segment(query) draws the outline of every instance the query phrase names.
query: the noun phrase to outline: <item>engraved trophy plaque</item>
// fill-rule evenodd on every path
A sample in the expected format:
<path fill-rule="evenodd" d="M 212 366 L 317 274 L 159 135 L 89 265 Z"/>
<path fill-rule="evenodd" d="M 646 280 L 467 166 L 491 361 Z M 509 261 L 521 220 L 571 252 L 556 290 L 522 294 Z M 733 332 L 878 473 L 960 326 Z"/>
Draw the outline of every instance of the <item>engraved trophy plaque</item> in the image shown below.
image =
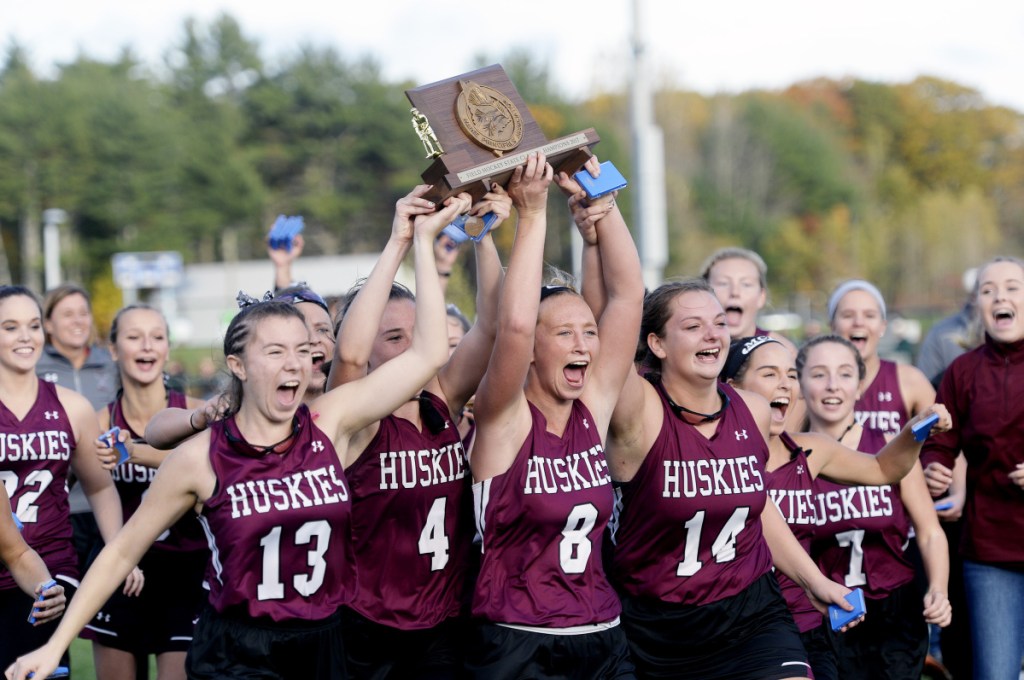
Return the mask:
<path fill-rule="evenodd" d="M 505 186 L 516 167 L 525 163 L 529 154 L 541 150 L 556 172 L 564 171 L 571 175 L 580 169 L 592 154 L 588 148 L 601 140 L 593 128 L 552 140 L 546 138 L 501 65 L 492 65 L 482 69 L 405 91 L 412 106 L 412 124 L 428 158 L 434 159 L 432 165 L 421 175 L 424 182 L 434 186 L 425 198 L 438 203 L 457 193 L 468 192 L 476 202 L 487 192 L 490 181 Z"/>

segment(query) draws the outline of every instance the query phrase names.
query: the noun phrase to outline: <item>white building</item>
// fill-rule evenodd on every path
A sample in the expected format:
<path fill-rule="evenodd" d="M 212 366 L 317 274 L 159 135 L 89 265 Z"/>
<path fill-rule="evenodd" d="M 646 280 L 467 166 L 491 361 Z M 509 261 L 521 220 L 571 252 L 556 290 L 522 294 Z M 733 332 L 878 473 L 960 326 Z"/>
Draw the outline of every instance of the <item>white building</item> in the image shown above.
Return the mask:
<path fill-rule="evenodd" d="M 177 345 L 220 348 L 227 325 L 237 312 L 236 296 L 240 290 L 260 299 L 266 291 L 273 289 L 273 265 L 268 259 L 189 265 L 185 267 L 182 284 L 171 293 L 158 296 L 153 302 L 162 306 L 172 324 L 172 338 Z M 378 254 L 340 256 L 302 257 L 294 263 L 292 272 L 296 279 L 307 283 L 309 287 L 324 297 L 345 294 L 353 284 L 369 275 L 378 258 Z M 396 280 L 413 288 L 414 276 L 412 267 L 402 266 Z"/>

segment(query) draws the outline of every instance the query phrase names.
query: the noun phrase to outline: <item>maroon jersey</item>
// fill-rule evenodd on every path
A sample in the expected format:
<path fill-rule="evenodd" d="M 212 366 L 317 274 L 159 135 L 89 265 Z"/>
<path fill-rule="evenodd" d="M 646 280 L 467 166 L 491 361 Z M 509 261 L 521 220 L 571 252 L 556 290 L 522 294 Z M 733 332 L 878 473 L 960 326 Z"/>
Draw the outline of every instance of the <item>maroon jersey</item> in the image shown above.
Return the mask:
<path fill-rule="evenodd" d="M 603 533 L 612 514 L 614 500 L 603 445 L 592 416 L 582 402 L 575 400 L 562 437 L 547 431 L 545 417 L 533 404 L 529 404 L 533 425 L 512 466 L 503 474 L 473 485 L 477 527 L 483 539 L 481 566 L 473 601 L 473 613 L 492 622 L 554 628 L 563 628 L 608 622 L 620 615 L 621 605 L 605 574 L 602 563 Z"/>
<path fill-rule="evenodd" d="M 259 453 L 244 441 L 233 418 L 212 424 L 210 459 L 217 481 L 215 493 L 205 502 L 200 520 L 206 531 L 212 553 L 208 576 L 211 604 L 218 613 L 233 610 L 278 621 L 294 619 L 321 620 L 333 614 L 340 605 L 348 603 L 356 586 L 351 547 L 351 503 L 346 479 L 331 439 L 312 423 L 308 408 L 303 404 L 295 415 L 294 439 L 283 453 Z"/>
<path fill-rule="evenodd" d="M 817 519 L 813 480 L 807 461 L 810 451 L 805 451 L 786 433 L 781 433 L 781 439 L 791 454 L 791 459 L 775 470 L 766 472 L 766 481 L 769 494 L 800 544 L 810 554 Z M 800 631 L 805 632 L 819 627 L 822 622 L 822 614 L 814 608 L 802 587 L 776 569 L 775 574 L 787 604 Z"/>
<path fill-rule="evenodd" d="M 426 392 L 420 409 L 431 409 L 443 425 L 435 434 L 425 424 L 422 433 L 411 421 L 390 415 L 380 421 L 379 431 L 355 463 L 345 470 L 353 495 L 353 538 L 359 585 L 351 607 L 374 622 L 402 629 L 430 628 L 459 613 L 474 530 L 467 460 L 463 445 L 445 401 Z"/>
<path fill-rule="evenodd" d="M 899 385 L 897 363 L 887 360 L 881 360 L 879 370 L 875 378 L 855 404 L 855 419 L 866 430 L 894 436 L 899 433 L 908 420 L 908 414 Z"/>
<path fill-rule="evenodd" d="M 964 527 L 960 549 L 965 558 L 1020 572 L 1024 570 L 1024 541 L 1019 539 L 1024 533 L 1024 493 L 1008 476 L 1022 460 L 1024 439 L 1024 342 L 998 343 L 986 335 L 984 344 L 954 360 L 945 373 L 939 389 L 937 401 L 946 405 L 952 417 L 953 427 L 948 431 L 932 435 L 924 444 L 921 463 L 939 462 L 952 470 L 958 452 L 963 451 L 967 461 L 967 489 Z"/>
<path fill-rule="evenodd" d="M 762 533 L 761 514 L 767 501 L 764 473 L 769 451 L 757 424 L 744 403 L 732 387 L 722 384 L 718 386 L 731 401 L 710 439 L 675 414 L 659 384 L 658 389 L 665 415 L 662 429 L 633 480 L 622 486 L 622 508 L 615 534 L 613 577 L 629 595 L 688 605 L 710 603 L 740 593 L 772 567 L 771 555 Z"/>
<path fill-rule="evenodd" d="M 123 517 L 126 523 L 142 503 L 142 498 L 156 474 L 157 469 L 137 464 L 126 462 L 115 467 L 112 474 L 121 501 Z M 166 532 L 162 534 L 152 546 L 153 551 L 198 551 L 207 549 L 207 543 L 202 528 L 193 512 L 188 512 Z M 145 443 L 144 439 L 134 432 L 123 415 L 119 393 L 118 399 L 107 405 L 111 425 L 126 431 L 136 443 Z M 187 400 L 183 393 L 175 391 L 168 391 L 168 407 L 179 408 L 187 408 Z"/>
<path fill-rule="evenodd" d="M 19 420 L 0 400 L 0 475 L 11 501 L 11 509 L 24 525 L 22 537 L 42 558 L 51 574 L 78 578 L 77 557 L 73 547 L 69 510 L 67 480 L 70 467 L 70 458 L 76 446 L 72 425 L 58 397 L 56 385 L 39 379 L 36 401 L 23 420 Z M 18 587 L 8 570 L 0 565 L 0 590 L 14 589 Z"/>
<path fill-rule="evenodd" d="M 904 553 L 909 536 L 910 522 L 901 498 L 899 485 L 863 486 L 842 485 L 820 477 L 815 482 L 818 524 L 811 551 L 824 575 L 851 588 L 861 587 L 868 598 L 883 598 L 913 579 L 914 571 Z M 864 430 L 857 450 L 874 455 L 885 445 L 884 436 L 876 431 Z"/>

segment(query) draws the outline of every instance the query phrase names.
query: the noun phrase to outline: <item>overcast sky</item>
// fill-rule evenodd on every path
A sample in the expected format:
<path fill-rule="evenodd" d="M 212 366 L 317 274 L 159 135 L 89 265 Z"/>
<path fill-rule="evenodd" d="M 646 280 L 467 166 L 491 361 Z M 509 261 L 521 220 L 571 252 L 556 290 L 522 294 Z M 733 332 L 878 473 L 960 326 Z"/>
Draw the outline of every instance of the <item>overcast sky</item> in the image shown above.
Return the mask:
<path fill-rule="evenodd" d="M 569 96 L 580 97 L 599 89 L 618 89 L 625 83 L 625 63 L 630 51 L 631 11 L 630 0 L 522 0 L 506 3 L 443 2 L 439 0 L 333 0 L 158 0 L 151 2 L 116 0 L 0 0 L 0 38 L 6 46 L 12 38 L 29 50 L 34 68 L 45 73 L 53 63 L 67 62 L 82 52 L 99 59 L 111 59 L 127 44 L 144 60 L 158 66 L 163 53 L 180 38 L 183 20 L 189 15 L 207 23 L 224 11 L 238 19 L 246 35 L 259 41 L 265 59 L 286 55 L 302 43 L 335 47 L 347 58 L 374 55 L 389 78 L 428 83 L 469 70 L 477 53 L 499 56 L 514 48 L 524 48 L 550 64 L 557 84 Z M 988 101 L 1024 110 L 1024 3 L 1020 0 L 974 0 L 970 3 L 945 0 L 863 0 L 854 3 L 788 0 L 645 0 L 648 46 L 653 70 L 659 80 L 706 93 L 780 87 L 815 76 L 855 77 L 902 83 L 922 74 L 935 75 L 978 89 Z"/>

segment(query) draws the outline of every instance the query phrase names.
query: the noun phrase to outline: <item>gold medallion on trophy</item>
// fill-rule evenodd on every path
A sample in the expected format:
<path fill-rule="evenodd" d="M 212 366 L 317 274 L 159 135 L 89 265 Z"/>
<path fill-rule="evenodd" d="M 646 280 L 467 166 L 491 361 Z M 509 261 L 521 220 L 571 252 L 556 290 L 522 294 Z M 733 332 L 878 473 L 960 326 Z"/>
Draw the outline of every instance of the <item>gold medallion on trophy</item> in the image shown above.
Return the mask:
<path fill-rule="evenodd" d="M 479 145 L 492 151 L 500 157 L 504 152 L 517 148 L 523 137 L 523 124 L 522 117 L 516 106 L 510 99 L 494 88 L 480 85 L 472 81 L 464 80 L 459 82 L 462 89 L 456 101 L 457 120 L 462 130 Z"/>

